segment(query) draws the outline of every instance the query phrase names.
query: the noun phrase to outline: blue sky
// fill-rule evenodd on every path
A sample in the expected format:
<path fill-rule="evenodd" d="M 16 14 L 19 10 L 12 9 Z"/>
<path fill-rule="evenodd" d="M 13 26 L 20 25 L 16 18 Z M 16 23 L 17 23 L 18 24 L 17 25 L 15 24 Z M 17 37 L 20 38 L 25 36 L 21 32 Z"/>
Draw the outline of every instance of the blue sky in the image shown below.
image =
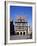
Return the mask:
<path fill-rule="evenodd" d="M 19 15 L 26 16 L 27 16 L 27 19 L 30 25 L 32 24 L 32 7 L 24 6 L 10 6 L 10 20 L 16 21 L 15 20 L 17 15 L 18 17 L 18 15 L 21 16 Z"/>

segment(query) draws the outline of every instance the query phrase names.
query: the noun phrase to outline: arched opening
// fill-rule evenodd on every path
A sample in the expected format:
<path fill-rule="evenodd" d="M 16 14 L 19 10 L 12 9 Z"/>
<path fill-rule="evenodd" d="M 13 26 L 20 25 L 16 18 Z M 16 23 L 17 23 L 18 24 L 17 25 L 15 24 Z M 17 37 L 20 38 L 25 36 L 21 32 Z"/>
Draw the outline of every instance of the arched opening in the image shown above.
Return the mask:
<path fill-rule="evenodd" d="M 19 32 L 17 32 L 17 35 L 19 35 Z"/>
<path fill-rule="evenodd" d="M 25 35 L 25 32 L 23 32 L 23 35 Z"/>
<path fill-rule="evenodd" d="M 20 35 L 22 35 L 22 32 L 20 32 Z"/>

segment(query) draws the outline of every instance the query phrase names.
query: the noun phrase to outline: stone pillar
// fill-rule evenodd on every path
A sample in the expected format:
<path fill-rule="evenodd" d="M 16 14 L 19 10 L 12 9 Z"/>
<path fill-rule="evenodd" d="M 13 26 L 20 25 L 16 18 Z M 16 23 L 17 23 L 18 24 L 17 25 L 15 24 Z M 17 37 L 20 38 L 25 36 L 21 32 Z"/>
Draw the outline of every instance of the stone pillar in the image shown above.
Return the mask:
<path fill-rule="evenodd" d="M 19 34 L 20 36 L 20 31 Z"/>
<path fill-rule="evenodd" d="M 22 34 L 23 36 L 23 31 Z"/>
<path fill-rule="evenodd" d="M 25 31 L 25 36 L 27 33 L 25 29 Z"/>

